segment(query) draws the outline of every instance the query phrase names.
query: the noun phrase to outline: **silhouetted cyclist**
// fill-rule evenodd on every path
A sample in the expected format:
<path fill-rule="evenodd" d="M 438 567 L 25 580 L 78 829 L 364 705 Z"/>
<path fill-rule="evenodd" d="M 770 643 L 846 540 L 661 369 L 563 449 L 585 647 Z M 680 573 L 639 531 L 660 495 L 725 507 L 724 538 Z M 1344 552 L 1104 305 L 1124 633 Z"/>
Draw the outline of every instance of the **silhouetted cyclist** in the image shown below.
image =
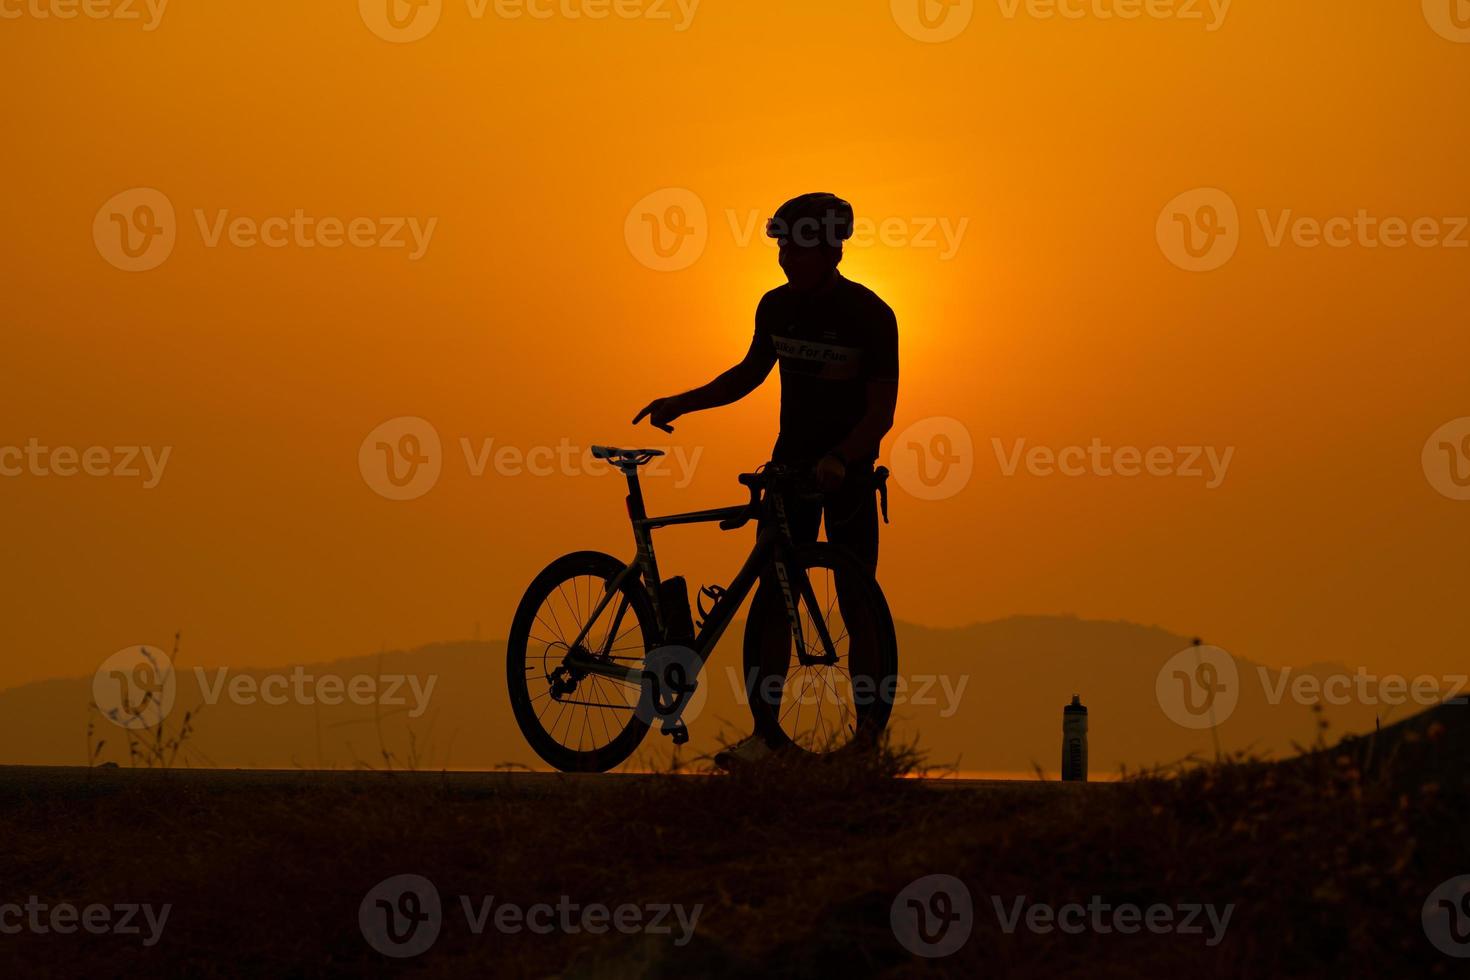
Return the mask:
<path fill-rule="evenodd" d="M 779 262 L 789 281 L 766 294 L 758 304 L 753 342 L 742 361 L 702 387 L 651 402 L 633 420 L 635 424 L 645 418 L 663 427 L 685 414 L 731 404 L 756 390 L 779 361 L 781 382 L 780 432 L 771 456 L 774 462 L 811 468 L 824 497 L 821 503 L 787 500 L 791 532 L 798 543 L 815 541 L 824 517 L 828 541 L 846 548 L 875 570 L 878 556 L 878 517 L 873 474 L 881 439 L 892 427 L 898 390 L 897 323 L 892 309 L 870 290 L 839 274 L 845 242 L 854 235 L 852 205 L 830 193 L 812 193 L 787 201 L 767 224 L 767 235 L 779 242 Z M 765 740 L 752 737 L 731 751 L 736 759 L 761 755 Z"/>
<path fill-rule="evenodd" d="M 767 235 L 780 243 L 779 262 L 789 281 L 766 294 L 759 303 L 753 339 L 743 361 L 702 387 L 651 402 L 634 418 L 665 426 L 686 414 L 735 403 L 759 387 L 779 360 L 781 383 L 780 433 L 771 457 L 777 463 L 811 466 L 821 489 L 828 495 L 822 506 L 792 504 L 789 514 L 797 541 L 814 541 L 824 513 L 828 540 L 847 548 L 875 569 L 878 555 L 878 520 L 872 475 L 882 438 L 892 427 L 898 388 L 897 324 L 893 311 L 871 290 L 840 275 L 843 243 L 852 237 L 855 219 L 850 204 L 831 194 L 814 192 L 784 203 L 767 225 Z"/>

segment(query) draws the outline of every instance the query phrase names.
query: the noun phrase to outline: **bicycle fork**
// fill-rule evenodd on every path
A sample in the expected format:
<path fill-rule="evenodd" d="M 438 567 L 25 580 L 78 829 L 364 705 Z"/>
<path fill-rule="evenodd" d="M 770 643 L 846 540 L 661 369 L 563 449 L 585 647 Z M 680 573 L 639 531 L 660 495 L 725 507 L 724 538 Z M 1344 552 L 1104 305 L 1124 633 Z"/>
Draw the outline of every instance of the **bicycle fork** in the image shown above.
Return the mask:
<path fill-rule="evenodd" d="M 798 662 L 803 666 L 818 665 L 835 665 L 838 661 L 833 642 L 808 577 L 803 570 L 797 569 L 797 582 L 793 583 L 788 567 L 789 548 L 778 544 L 773 555 L 773 561 L 795 644 Z M 804 639 L 798 603 L 798 598 L 804 600 L 811 611 L 812 624 L 823 651 L 819 657 L 808 654 Z M 782 542 L 789 544 L 792 540 L 783 497 L 778 494 L 772 497 L 774 508 L 780 528 Z"/>

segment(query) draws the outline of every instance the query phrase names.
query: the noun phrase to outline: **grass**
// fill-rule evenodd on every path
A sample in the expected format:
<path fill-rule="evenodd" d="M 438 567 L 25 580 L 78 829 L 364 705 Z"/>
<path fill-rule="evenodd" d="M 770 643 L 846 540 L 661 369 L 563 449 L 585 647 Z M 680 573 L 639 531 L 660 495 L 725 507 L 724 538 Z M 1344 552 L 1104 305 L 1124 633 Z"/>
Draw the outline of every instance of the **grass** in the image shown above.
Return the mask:
<path fill-rule="evenodd" d="M 1007 790 L 960 790 L 895 777 L 923 763 L 910 749 L 842 762 L 778 763 L 720 778 L 607 778 L 561 782 L 506 774 L 472 780 L 371 772 L 336 781 L 302 774 L 268 786 L 190 779 L 185 771 L 94 772 L 57 791 L 0 780 L 0 823 L 8 842 L 0 859 L 1 901 L 146 902 L 175 906 L 160 944 L 147 950 L 134 937 L 0 936 L 0 970 L 11 976 L 152 973 L 209 977 L 264 973 L 299 976 L 494 974 L 500 976 L 906 975 L 938 970 L 960 976 L 1053 976 L 1070 969 L 1086 976 L 1452 976 L 1461 964 L 1437 952 L 1422 935 L 1419 910 L 1434 885 L 1470 870 L 1465 708 L 1446 708 L 1374 738 L 1317 746 L 1285 764 L 1238 758 L 1085 787 L 1030 782 Z M 469 933 L 456 899 L 460 894 L 522 904 L 664 902 L 704 906 L 694 940 L 680 949 L 657 937 Z M 1223 943 L 1209 949 L 1201 936 L 1004 933 L 990 899 L 1085 903 L 1095 894 L 1112 903 L 1210 903 L 1235 906 Z M 432 951 L 412 961 L 389 961 L 368 948 L 356 924 L 359 901 L 379 880 L 406 872 L 429 877 L 444 899 L 446 924 Z M 894 896 L 914 879 L 941 872 L 963 879 L 975 899 L 975 930 L 966 946 L 950 958 L 922 964 L 899 947 L 888 922 Z"/>

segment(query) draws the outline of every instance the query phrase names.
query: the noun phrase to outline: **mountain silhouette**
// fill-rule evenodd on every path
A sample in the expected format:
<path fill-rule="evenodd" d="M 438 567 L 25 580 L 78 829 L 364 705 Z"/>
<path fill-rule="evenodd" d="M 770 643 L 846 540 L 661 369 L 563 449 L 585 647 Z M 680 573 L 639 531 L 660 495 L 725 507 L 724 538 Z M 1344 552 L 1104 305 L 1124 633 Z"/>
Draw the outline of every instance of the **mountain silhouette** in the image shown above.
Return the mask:
<path fill-rule="evenodd" d="M 1309 704 L 1268 697 L 1283 675 L 1238 656 L 1239 703 L 1215 732 L 1181 727 L 1161 707 L 1155 683 L 1164 665 L 1192 642 L 1155 626 L 1030 615 L 947 630 L 898 624 L 904 687 L 890 727 L 901 740 L 917 739 L 931 762 L 978 774 L 1056 775 L 1060 760 L 1062 707 L 1077 693 L 1089 709 L 1091 772 L 1096 777 L 1197 756 L 1241 750 L 1279 757 L 1316 739 L 1318 719 Z M 345 690 L 354 678 L 414 675 L 428 701 L 414 718 L 415 693 L 406 682 L 397 690 L 402 705 L 298 703 L 238 703 L 227 694 L 231 683 L 251 688 L 270 675 L 291 675 L 292 667 L 227 671 L 196 669 L 185 660 L 175 665 L 179 691 L 165 731 L 173 732 L 186 711 L 193 713 L 187 757 L 191 764 L 246 768 L 355 768 L 486 769 L 507 765 L 544 769 L 516 728 L 505 691 L 504 642 L 454 642 L 300 667 L 303 676 L 337 678 Z M 0 692 L 0 763 L 86 765 L 88 720 L 94 721 L 93 742 L 105 741 L 94 760 L 129 765 L 125 732 L 90 710 L 92 678 L 42 681 Z M 742 623 L 734 624 L 701 681 L 709 693 L 690 725 L 693 739 L 680 753 L 685 760 L 709 754 L 750 729 L 739 670 Z M 1372 731 L 1379 710 L 1386 725 L 1421 710 L 1416 706 L 1378 709 L 1370 704 L 1324 705 L 1332 736 Z M 673 758 L 672 745 L 654 731 L 630 766 L 663 767 Z M 1341 665 L 1323 664 L 1291 670 L 1290 678 L 1352 673 Z"/>

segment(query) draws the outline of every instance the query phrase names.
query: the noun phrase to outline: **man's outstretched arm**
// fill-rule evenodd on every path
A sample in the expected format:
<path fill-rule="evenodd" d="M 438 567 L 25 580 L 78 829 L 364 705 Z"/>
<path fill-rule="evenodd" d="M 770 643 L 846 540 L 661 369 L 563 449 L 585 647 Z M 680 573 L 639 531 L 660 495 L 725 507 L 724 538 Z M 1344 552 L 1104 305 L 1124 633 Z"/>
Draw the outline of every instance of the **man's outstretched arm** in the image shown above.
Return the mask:
<path fill-rule="evenodd" d="M 744 398 L 765 381 L 776 361 L 776 356 L 758 332 L 743 360 L 707 384 L 678 395 L 656 399 L 640 411 L 633 421 L 635 425 L 647 416 L 653 425 L 666 429 L 675 420 L 685 414 L 724 406 Z"/>

